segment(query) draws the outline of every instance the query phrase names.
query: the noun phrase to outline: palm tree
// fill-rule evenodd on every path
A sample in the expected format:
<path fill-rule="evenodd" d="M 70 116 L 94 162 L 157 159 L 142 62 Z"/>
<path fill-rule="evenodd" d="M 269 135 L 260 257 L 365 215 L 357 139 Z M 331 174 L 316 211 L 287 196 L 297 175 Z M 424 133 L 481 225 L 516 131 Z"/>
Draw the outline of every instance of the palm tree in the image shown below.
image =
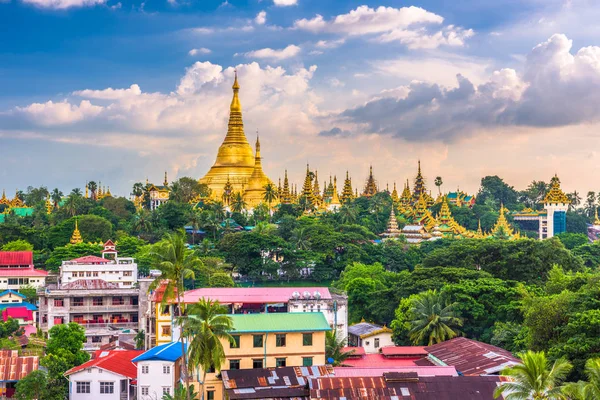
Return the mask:
<path fill-rule="evenodd" d="M 165 304 L 176 299 L 176 302 L 179 316 L 185 315 L 185 303 L 182 302 L 182 295 L 184 291 L 184 279 L 195 279 L 193 270 L 202 266 L 201 260 L 190 250 L 186 246 L 185 234 L 182 230 L 166 235 L 162 242 L 157 244 L 154 251 L 150 254 L 153 258 L 155 268 L 162 272 L 149 286 L 149 291 L 155 290 L 159 287 L 164 288 L 161 304 Z M 187 387 L 189 388 L 187 365 L 185 361 L 182 368 L 183 377 Z M 185 354 L 184 335 L 180 333 L 180 339 L 182 354 Z"/>
<path fill-rule="evenodd" d="M 225 218 L 226 217 L 225 210 L 223 203 L 219 201 L 215 201 L 217 202 L 212 203 L 209 208 L 212 212 L 215 218 L 218 222 L 222 222 Z"/>
<path fill-rule="evenodd" d="M 456 303 L 449 303 L 443 294 L 435 290 L 430 290 L 421 294 L 416 297 L 410 310 L 412 318 L 410 322 L 412 328 L 409 333 L 411 341 L 416 345 L 426 343 L 430 345 L 450 339 L 458 335 L 457 328 L 461 326 L 463 322 L 454 311 Z"/>
<path fill-rule="evenodd" d="M 441 186 L 443 185 L 443 181 L 441 176 L 437 176 L 435 179 L 434 183 L 438 188 L 439 195 L 441 196 Z"/>
<path fill-rule="evenodd" d="M 344 224 L 352 224 L 356 223 L 358 215 L 358 214 L 355 208 L 345 204 L 339 210 L 339 215 L 340 221 Z"/>
<path fill-rule="evenodd" d="M 139 233 L 146 232 L 150 230 L 152 226 L 150 219 L 150 212 L 146 210 L 142 209 L 134 214 L 132 225 L 133 230 Z"/>
<path fill-rule="evenodd" d="M 198 395 L 193 386 L 191 386 L 188 388 L 180 383 L 174 388 L 174 394 L 172 395 L 168 393 L 164 394 L 163 395 L 161 400 L 177 400 L 196 399 Z"/>
<path fill-rule="evenodd" d="M 576 400 L 593 400 L 600 399 L 600 358 L 596 358 L 592 359 L 588 359 L 585 365 L 585 373 L 589 381 L 580 381 L 576 383 L 569 383 L 565 385 L 563 392 L 569 399 Z"/>
<path fill-rule="evenodd" d="M 277 189 L 273 183 L 270 182 L 263 186 L 264 191 L 263 200 L 266 201 L 269 207 L 269 214 L 271 211 L 271 206 L 272 202 L 276 200 L 278 197 L 278 193 Z"/>
<path fill-rule="evenodd" d="M 572 365 L 564 359 L 556 360 L 551 367 L 544 352 L 538 352 L 529 351 L 518 355 L 522 363 L 502 370 L 502 374 L 511 377 L 512 381 L 504 383 L 497 387 L 494 393 L 494 399 L 503 395 L 504 399 L 509 400 L 531 399 L 536 400 L 556 400 L 564 398 L 561 384 L 564 380 L 571 369 Z"/>
<path fill-rule="evenodd" d="M 243 195 L 239 192 L 233 196 L 231 204 L 232 204 L 232 211 L 235 212 L 241 213 L 247 206 L 247 204 L 245 200 Z"/>
<path fill-rule="evenodd" d="M 203 378 L 201 384 L 202 391 L 201 398 L 204 398 L 204 386 L 206 382 L 206 375 L 208 371 L 212 369 L 216 372 L 220 371 L 225 358 L 224 350 L 221 339 L 225 339 L 233 344 L 234 340 L 229 332 L 233 330 L 233 323 L 232 318 L 226 315 L 227 309 L 218 302 L 212 302 L 211 300 L 201 299 L 198 303 L 189 306 L 187 317 L 182 318 L 182 335 L 188 338 L 189 347 L 188 360 L 189 369 L 192 371 L 199 367 L 203 370 Z"/>
<path fill-rule="evenodd" d="M 88 181 L 87 187 L 91 193 L 91 197 L 94 201 L 95 200 L 98 198 L 96 197 L 97 191 L 97 183 L 94 181 L 90 181 L 89 183 Z"/>
<path fill-rule="evenodd" d="M 263 235 L 271 234 L 275 230 L 274 225 L 272 225 L 265 221 L 261 221 L 256 224 L 252 231 L 254 233 L 260 234 Z"/>
<path fill-rule="evenodd" d="M 303 227 L 295 229 L 292 233 L 291 242 L 300 250 L 308 250 L 310 247 L 310 241 L 304 227 Z"/>
<path fill-rule="evenodd" d="M 80 188 L 73 188 L 69 196 L 75 196 L 80 197 L 82 196 L 82 192 Z"/>
<path fill-rule="evenodd" d="M 138 182 L 136 184 L 135 182 L 132 188 L 132 195 L 136 197 L 139 197 L 143 195 L 144 191 L 144 187 L 142 183 Z"/>
<path fill-rule="evenodd" d="M 70 195 L 66 200 L 64 206 L 64 208 L 68 215 L 72 217 L 76 215 L 77 213 L 77 209 L 78 197 L 76 196 Z"/>
<path fill-rule="evenodd" d="M 575 190 L 571 195 L 570 199 L 572 203 L 571 203 L 576 209 L 581 203 L 582 197 L 581 199 L 580 193 Z"/>
<path fill-rule="evenodd" d="M 202 223 L 202 217 L 200 213 L 195 209 L 192 209 L 189 214 L 188 219 L 188 223 L 186 223 L 192 227 L 192 236 L 193 244 L 195 244 L 195 235 L 197 230 L 199 230 Z"/>
<path fill-rule="evenodd" d="M 595 213 L 596 207 L 596 197 L 595 192 L 591 191 L 589 191 L 587 195 L 585 208 L 586 214 L 589 217 L 593 217 Z"/>
<path fill-rule="evenodd" d="M 55 188 L 51 193 L 51 198 L 55 209 L 58 209 L 59 205 L 62 200 L 63 194 L 58 188 Z"/>
<path fill-rule="evenodd" d="M 216 239 L 218 231 L 222 228 L 220 222 L 216 217 L 214 212 L 210 211 L 209 211 L 202 213 L 202 224 L 203 228 L 207 228 L 213 231 L 213 239 L 216 243 Z"/>
<path fill-rule="evenodd" d="M 325 346 L 326 352 L 326 361 L 336 367 L 338 366 L 345 367 L 349 365 L 342 364 L 345 360 L 355 353 L 355 350 L 345 351 L 343 350 L 346 345 L 346 338 L 338 338 L 336 330 L 326 331 L 326 342 Z"/>

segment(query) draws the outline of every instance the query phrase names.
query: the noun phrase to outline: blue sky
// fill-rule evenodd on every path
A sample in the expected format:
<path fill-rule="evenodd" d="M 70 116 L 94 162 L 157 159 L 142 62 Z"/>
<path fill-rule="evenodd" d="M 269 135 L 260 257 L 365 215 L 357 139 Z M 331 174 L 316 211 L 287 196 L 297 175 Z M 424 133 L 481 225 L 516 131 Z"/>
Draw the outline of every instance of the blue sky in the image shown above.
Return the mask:
<path fill-rule="evenodd" d="M 351 173 L 359 186 L 372 163 L 381 186 L 413 177 L 417 159 L 423 159 L 424 173 L 431 179 L 441 174 L 449 191 L 458 187 L 475 192 L 482 175 L 498 174 L 517 187 L 559 173 L 567 190 L 594 190 L 587 176 L 597 174 L 600 75 L 599 6 L 590 0 L 406 1 L 231 0 L 223 1 L 173 0 L 132 1 L 102 0 L 0 0 L 0 104 L 0 157 L 4 160 L 0 183 L 8 191 L 36 184 L 68 190 L 82 186 L 86 180 L 101 180 L 119 194 L 127 195 L 132 183 L 148 178 L 158 181 L 166 169 L 172 178 L 182 176 L 201 177 L 209 168 L 225 131 L 233 68 L 239 69 L 246 131 L 252 144 L 256 129 L 260 131 L 265 170 L 275 181 L 287 167 L 292 178 L 300 183 L 306 161 L 322 175 Z"/>

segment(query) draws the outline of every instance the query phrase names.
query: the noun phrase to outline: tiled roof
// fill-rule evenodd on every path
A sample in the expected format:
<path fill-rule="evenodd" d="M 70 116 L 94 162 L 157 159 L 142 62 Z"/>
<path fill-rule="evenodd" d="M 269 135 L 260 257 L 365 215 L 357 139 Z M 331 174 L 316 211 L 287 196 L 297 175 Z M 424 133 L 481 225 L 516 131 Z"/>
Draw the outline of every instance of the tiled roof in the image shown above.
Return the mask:
<path fill-rule="evenodd" d="M 0 382 L 15 382 L 21 380 L 33 371 L 38 369 L 39 365 L 39 357 L 35 356 L 20 357 L 17 350 L 0 350 Z"/>
<path fill-rule="evenodd" d="M 336 377 L 382 377 L 387 372 L 412 373 L 416 373 L 419 377 L 426 376 L 458 376 L 456 369 L 451 366 L 408 366 L 394 367 L 388 366 L 386 367 L 335 367 L 334 369 Z"/>
<path fill-rule="evenodd" d="M 100 257 L 93 255 L 87 255 L 89 256 L 85 256 L 70 260 L 68 261 L 72 263 L 83 264 L 107 264 L 112 262 L 111 260 Z"/>
<path fill-rule="evenodd" d="M 346 352 L 353 351 L 352 355 L 349 357 L 361 357 L 365 355 L 366 353 L 364 348 L 362 347 L 353 347 L 347 346 L 342 348 L 342 352 Z"/>
<path fill-rule="evenodd" d="M 63 375 L 67 376 L 77 372 L 82 371 L 88 368 L 95 367 L 103 369 L 134 380 L 137 376 L 137 367 L 131 360 L 144 352 L 141 350 L 112 350 L 110 351 L 102 351 L 93 359 L 83 364 L 69 370 Z"/>
<path fill-rule="evenodd" d="M 191 290 L 184 293 L 184 303 L 195 303 L 203 298 L 218 301 L 222 304 L 243 303 L 249 304 L 278 303 L 287 303 L 293 298 L 295 291 L 299 295 L 299 299 L 304 299 L 304 292 L 310 292 L 310 299 L 314 299 L 315 292 L 318 292 L 321 299 L 328 300 L 332 298 L 328 288 L 324 287 L 273 287 L 255 288 L 203 288 Z"/>
<path fill-rule="evenodd" d="M 496 373 L 508 366 L 520 363 L 521 362 L 508 351 L 495 346 L 462 337 L 459 337 L 424 348 L 438 360 L 447 365 L 455 366 L 458 372 L 464 375 L 483 375 Z M 425 361 L 419 361 L 418 364 L 420 364 Z M 437 362 L 433 358 L 432 362 Z"/>
<path fill-rule="evenodd" d="M 118 284 L 105 281 L 101 279 L 79 279 L 73 282 L 61 285 L 61 289 L 86 290 L 98 290 L 117 289 L 119 288 Z"/>
<path fill-rule="evenodd" d="M 33 251 L 0 251 L 0 266 L 6 266 L 33 265 Z"/>
<path fill-rule="evenodd" d="M 147 361 L 169 361 L 174 362 L 182 356 L 182 350 L 180 342 L 173 342 L 166 344 L 155 347 L 134 358 L 132 361 L 134 362 Z"/>
<path fill-rule="evenodd" d="M 49 274 L 47 271 L 29 268 L 0 268 L 0 277 L 45 277 Z"/>
<path fill-rule="evenodd" d="M 233 321 L 234 331 L 231 333 L 273 332 L 298 332 L 327 331 L 332 330 L 322 312 L 313 312 L 301 313 L 271 313 L 249 314 L 234 314 L 230 316 Z"/>

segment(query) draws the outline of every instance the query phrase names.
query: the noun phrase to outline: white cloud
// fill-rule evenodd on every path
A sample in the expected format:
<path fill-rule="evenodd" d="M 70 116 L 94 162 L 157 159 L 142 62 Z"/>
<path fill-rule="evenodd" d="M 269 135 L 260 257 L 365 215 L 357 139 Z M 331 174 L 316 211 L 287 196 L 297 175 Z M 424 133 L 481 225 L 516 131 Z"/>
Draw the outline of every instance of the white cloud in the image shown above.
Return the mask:
<path fill-rule="evenodd" d="M 214 33 L 214 29 L 213 28 L 199 27 L 198 28 L 194 28 L 193 27 L 192 32 L 199 34 L 210 34 Z"/>
<path fill-rule="evenodd" d="M 333 78 L 329 80 L 329 83 L 331 87 L 336 87 L 334 88 L 343 87 L 345 86 L 345 83 L 336 78 Z"/>
<path fill-rule="evenodd" d="M 22 0 L 24 3 L 33 5 L 40 8 L 57 9 L 64 9 L 82 7 L 93 6 L 107 3 L 106 0 Z"/>
<path fill-rule="evenodd" d="M 329 49 L 336 48 L 344 44 L 345 43 L 345 39 L 341 38 L 343 39 L 331 40 L 322 40 L 318 41 L 315 45 L 315 47 L 323 49 Z"/>
<path fill-rule="evenodd" d="M 422 28 L 418 30 L 397 29 L 381 35 L 376 39 L 382 43 L 393 42 L 398 42 L 406 45 L 411 49 L 434 49 L 443 45 L 461 47 L 465 45 L 465 40 L 473 36 L 475 32 L 470 29 L 466 30 L 461 28 L 450 25 L 444 29 L 436 32 L 432 34 L 428 34 L 426 30 Z"/>
<path fill-rule="evenodd" d="M 273 0 L 274 5 L 277 6 L 291 6 L 296 5 L 298 0 Z"/>
<path fill-rule="evenodd" d="M 256 16 L 254 20 L 256 24 L 260 25 L 264 25 L 266 22 L 266 17 L 267 13 L 264 11 L 260 11 Z"/>
<path fill-rule="evenodd" d="M 301 48 L 295 45 L 290 45 L 282 49 L 276 49 L 266 48 L 245 53 L 246 58 L 247 57 L 264 59 L 281 60 L 286 59 L 294 57 L 300 53 Z"/>
<path fill-rule="evenodd" d="M 34 103 L 25 107 L 17 107 L 12 111 L 13 115 L 21 115 L 25 117 L 36 124 L 48 126 L 71 124 L 82 120 L 85 118 L 97 116 L 103 109 L 103 107 L 93 105 L 87 100 L 82 100 L 79 105 L 73 104 L 66 101 L 56 103 L 51 101 L 44 103 Z"/>
<path fill-rule="evenodd" d="M 75 91 L 73 94 L 76 96 L 82 97 L 90 99 L 111 100 L 122 99 L 128 97 L 141 95 L 142 91 L 138 84 L 132 84 L 129 88 L 125 89 L 117 89 L 109 88 L 101 90 L 92 90 L 88 89 L 79 91 Z"/>
<path fill-rule="evenodd" d="M 191 56 L 194 56 L 200 54 L 210 54 L 211 52 L 211 50 L 203 47 L 204 48 L 196 48 L 192 49 L 187 53 Z"/>

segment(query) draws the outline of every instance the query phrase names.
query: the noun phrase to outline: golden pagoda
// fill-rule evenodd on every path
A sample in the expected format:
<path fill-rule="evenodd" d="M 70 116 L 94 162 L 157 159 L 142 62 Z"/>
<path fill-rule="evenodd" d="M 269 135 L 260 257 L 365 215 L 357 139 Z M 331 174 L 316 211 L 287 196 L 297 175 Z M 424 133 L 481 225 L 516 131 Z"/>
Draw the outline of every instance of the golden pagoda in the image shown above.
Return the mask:
<path fill-rule="evenodd" d="M 482 229 L 481 225 L 481 221 L 479 218 L 478 223 L 478 228 L 476 232 L 475 238 L 484 238 L 485 236 Z"/>
<path fill-rule="evenodd" d="M 443 196 L 442 203 L 439 214 L 437 218 L 437 225 L 440 231 L 444 237 L 467 236 L 471 236 L 467 231 L 467 229 L 463 227 L 452 217 L 448 202 L 447 196 Z"/>
<path fill-rule="evenodd" d="M 10 205 L 11 207 L 15 208 L 24 207 L 24 205 L 23 201 L 19 198 L 18 194 L 18 190 L 17 188 L 14 198 L 11 200 Z"/>
<path fill-rule="evenodd" d="M 247 185 L 243 185 L 243 192 L 244 199 L 250 208 L 256 207 L 259 203 L 264 202 L 265 186 L 270 183 L 275 189 L 273 182 L 267 177 L 262 168 L 262 160 L 260 150 L 260 143 L 259 138 L 257 135 L 256 144 L 256 152 L 253 171 L 248 180 Z M 235 183 L 231 182 L 233 188 L 235 188 Z"/>
<path fill-rule="evenodd" d="M 11 205 L 11 202 L 6 196 L 5 190 L 3 189 L 2 197 L 0 199 L 0 205 L 4 205 L 9 206 Z"/>
<path fill-rule="evenodd" d="M 321 204 L 321 197 L 320 188 L 318 180 L 318 172 L 319 171 L 315 170 L 314 176 L 313 195 L 314 199 L 317 204 Z"/>
<path fill-rule="evenodd" d="M 293 192 L 291 194 L 290 187 L 287 172 L 287 168 L 285 171 L 284 177 L 284 181 L 282 189 L 282 193 L 280 196 L 280 202 L 283 204 L 288 204 L 292 203 Z"/>
<path fill-rule="evenodd" d="M 334 175 L 333 182 L 331 193 L 331 198 L 327 207 L 329 211 L 334 211 L 340 207 L 341 205 L 340 198 L 338 197 L 337 186 L 337 177 L 335 176 Z"/>
<path fill-rule="evenodd" d="M 227 133 L 220 147 L 214 164 L 204 177 L 199 180 L 200 184 L 205 184 L 211 189 L 213 198 L 221 198 L 225 184 L 229 178 L 235 192 L 244 192 L 246 186 L 255 172 L 257 160 L 243 130 L 242 110 L 239 98 L 239 85 L 236 72 L 233 87 L 233 98 L 230 107 L 230 114 Z M 256 171 L 258 175 L 254 177 L 256 181 L 251 184 L 254 191 L 258 187 L 263 188 L 266 184 L 271 182 L 262 171 L 260 164 L 260 171 Z M 255 202 L 258 198 L 258 192 L 252 191 L 246 201 Z"/>
<path fill-rule="evenodd" d="M 306 174 L 304 182 L 302 189 L 302 192 L 301 197 L 305 199 L 306 199 L 307 206 L 308 205 L 312 206 L 315 202 L 313 189 L 312 178 L 309 168 L 309 165 L 307 164 Z"/>
<path fill-rule="evenodd" d="M 560 186 L 560 180 L 556 174 L 551 180 L 551 188 L 547 193 L 544 199 L 543 204 L 565 204 L 567 205 L 571 203 L 568 197 L 562 190 Z"/>
<path fill-rule="evenodd" d="M 223 188 L 222 200 L 225 205 L 228 206 L 230 205 L 233 198 L 234 193 L 233 191 L 233 187 L 228 176 L 227 182 L 226 183 Z"/>
<path fill-rule="evenodd" d="M 400 199 L 398 195 L 398 193 L 396 187 L 396 182 L 394 182 L 393 186 L 393 190 L 391 194 L 391 197 L 394 204 L 395 204 L 399 203 Z"/>
<path fill-rule="evenodd" d="M 349 175 L 347 170 L 346 174 L 346 178 L 344 182 L 344 186 L 342 192 L 342 194 L 340 198 L 343 203 L 347 203 L 354 199 L 354 195 L 352 187 L 351 178 L 349 178 Z"/>
<path fill-rule="evenodd" d="M 418 162 L 418 172 L 415 181 L 414 189 L 412 194 L 413 196 L 413 201 L 416 202 L 419 200 L 422 195 L 426 195 L 426 189 L 424 179 L 422 175 L 421 168 L 420 159 Z"/>
<path fill-rule="evenodd" d="M 600 220 L 598 216 L 598 209 L 599 208 L 595 207 L 595 217 L 593 225 L 596 226 L 600 226 Z"/>
<path fill-rule="evenodd" d="M 398 225 L 394 210 L 394 208 L 392 205 L 390 215 L 387 225 L 386 231 L 381 234 L 382 237 L 387 238 L 395 238 L 401 235 L 402 231 L 398 228 Z"/>
<path fill-rule="evenodd" d="M 376 194 L 378 191 L 376 182 L 373 175 L 373 169 L 371 165 L 370 167 L 370 171 L 363 191 L 362 196 L 369 198 Z"/>
<path fill-rule="evenodd" d="M 78 228 L 78 221 L 76 218 L 75 223 L 75 228 L 71 237 L 70 242 L 72 244 L 78 244 L 83 242 L 82 237 Z"/>
<path fill-rule="evenodd" d="M 508 222 L 505 216 L 506 209 L 504 207 L 502 203 L 499 213 L 499 217 L 494 226 L 491 232 L 491 236 L 495 238 L 506 239 L 516 239 L 520 238 L 520 234 L 513 229 Z"/>
<path fill-rule="evenodd" d="M 403 207 L 405 208 L 409 207 L 412 202 L 412 193 L 411 193 L 408 180 L 407 180 L 400 198 L 400 201 Z"/>
<path fill-rule="evenodd" d="M 50 196 L 48 195 L 45 202 L 45 206 L 47 214 L 51 214 L 52 210 L 53 212 L 54 207 L 50 199 Z"/>
<path fill-rule="evenodd" d="M 110 188 L 108 185 L 107 190 L 104 195 L 104 197 L 112 197 L 112 193 L 110 192 Z"/>

